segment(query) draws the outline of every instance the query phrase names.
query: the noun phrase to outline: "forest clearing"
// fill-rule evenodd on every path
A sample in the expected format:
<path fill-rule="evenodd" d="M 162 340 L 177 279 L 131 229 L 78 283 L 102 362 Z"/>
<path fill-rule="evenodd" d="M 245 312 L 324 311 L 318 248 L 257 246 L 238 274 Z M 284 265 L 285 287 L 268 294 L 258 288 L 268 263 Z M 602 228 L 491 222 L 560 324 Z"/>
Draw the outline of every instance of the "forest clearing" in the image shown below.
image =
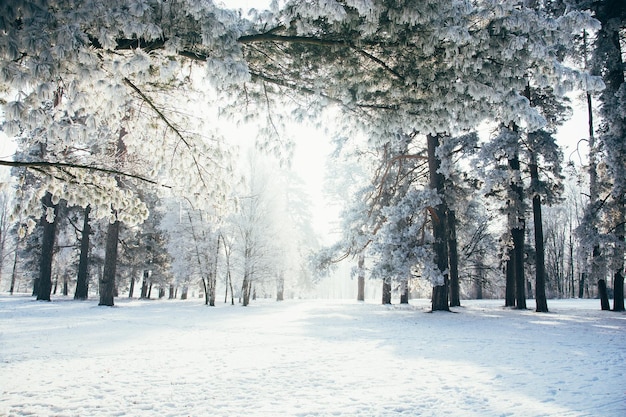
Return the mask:
<path fill-rule="evenodd" d="M 0 415 L 13 416 L 372 416 L 497 416 L 612 417 L 626 415 L 625 359 L 626 315 L 599 311 L 596 300 L 552 300 L 549 315 L 503 308 L 503 300 L 465 301 L 463 307 L 453 308 L 454 313 L 430 312 L 430 299 L 414 300 L 408 305 L 385 305 L 336 300 L 259 301 L 245 308 L 220 303 L 214 308 L 204 307 L 200 301 L 120 300 L 115 308 L 98 308 L 97 300 L 77 302 L 58 296 L 50 303 L 41 303 L 21 295 L 0 297 Z"/>

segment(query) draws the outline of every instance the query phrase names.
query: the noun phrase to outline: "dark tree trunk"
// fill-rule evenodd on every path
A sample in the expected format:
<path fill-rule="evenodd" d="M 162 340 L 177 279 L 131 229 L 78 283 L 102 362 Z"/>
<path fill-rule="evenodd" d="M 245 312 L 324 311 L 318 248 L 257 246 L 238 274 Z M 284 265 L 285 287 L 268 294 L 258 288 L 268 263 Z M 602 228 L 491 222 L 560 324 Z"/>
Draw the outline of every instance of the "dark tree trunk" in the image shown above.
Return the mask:
<path fill-rule="evenodd" d="M 113 306 L 114 304 L 115 282 L 118 250 L 118 243 L 120 227 L 120 221 L 116 221 L 108 225 L 105 249 L 105 254 L 104 269 L 101 278 L 99 288 L 100 297 L 99 304 L 101 306 Z"/>
<path fill-rule="evenodd" d="M 129 293 L 128 298 L 133 298 L 134 292 L 135 280 L 134 276 L 131 276 L 130 283 Z"/>
<path fill-rule="evenodd" d="M 147 299 L 151 299 L 151 292 L 153 285 L 152 281 L 151 283 L 150 281 L 149 285 L 147 297 Z"/>
<path fill-rule="evenodd" d="M 534 226 L 535 247 L 536 255 L 535 259 L 536 273 L 535 291 L 536 297 L 536 312 L 548 312 L 548 308 L 545 287 L 545 259 L 544 240 L 542 220 L 541 198 L 536 192 L 532 199 Z M 539 183 L 538 168 L 533 154 L 530 166 L 531 182 Z"/>
<path fill-rule="evenodd" d="M 188 297 L 188 288 L 185 286 L 182 291 L 181 294 L 181 300 L 186 300 Z"/>
<path fill-rule="evenodd" d="M 599 281 L 598 279 L 598 290 L 599 296 L 601 303 L 601 309 L 604 310 L 610 310 L 610 308 L 607 287 L 606 282 L 604 279 L 600 279 Z"/>
<path fill-rule="evenodd" d="M 624 275 L 621 269 L 615 272 L 614 279 L 614 303 L 613 310 L 618 312 L 625 311 L 624 298 Z"/>
<path fill-rule="evenodd" d="M 363 254 L 358 256 L 358 267 L 357 290 L 357 301 L 364 301 L 365 299 L 364 295 L 365 283 L 364 259 Z"/>
<path fill-rule="evenodd" d="M 514 260 L 514 251 L 511 247 L 508 254 L 509 258 L 506 262 L 505 272 L 506 276 L 505 301 L 505 307 L 515 307 L 515 283 Z"/>
<path fill-rule="evenodd" d="M 149 273 L 148 269 L 143 271 L 143 276 L 142 281 L 140 298 L 145 300 L 148 296 L 148 281 Z"/>
<path fill-rule="evenodd" d="M 63 284 L 63 289 L 62 294 L 65 296 L 69 295 L 68 294 L 68 280 L 65 276 Z"/>
<path fill-rule="evenodd" d="M 578 298 L 582 299 L 584 296 L 584 290 L 586 279 L 586 273 L 582 272 L 580 275 L 579 284 Z"/>
<path fill-rule="evenodd" d="M 163 287 L 159 287 L 159 290 L 158 295 L 159 299 L 161 299 L 165 297 L 165 289 Z"/>
<path fill-rule="evenodd" d="M 391 284 L 389 280 L 383 280 L 382 287 L 382 305 L 391 304 Z"/>
<path fill-rule="evenodd" d="M 59 275 L 55 276 L 54 284 L 52 292 L 53 295 L 55 295 L 57 294 L 58 286 L 58 276 Z"/>
<path fill-rule="evenodd" d="M 454 210 L 449 209 L 447 215 L 447 223 L 449 236 L 448 240 L 449 260 L 450 282 L 450 306 L 453 307 L 453 306 L 457 307 L 461 305 L 460 300 L 460 286 L 458 268 L 458 249 L 456 231 L 456 215 Z"/>
<path fill-rule="evenodd" d="M 40 269 L 37 287 L 37 300 L 50 301 L 50 296 L 52 288 L 52 283 L 51 276 L 52 270 L 53 252 L 56 235 L 56 229 L 58 213 L 58 206 L 52 203 L 52 194 L 47 192 L 42 199 L 42 203 L 44 208 L 44 214 L 41 219 L 41 223 L 43 228 L 43 233 L 41 249 Z M 52 223 L 47 221 L 45 211 L 49 207 L 53 207 L 55 219 Z"/>
<path fill-rule="evenodd" d="M 84 216 L 83 227 L 81 233 L 81 241 L 79 261 L 77 281 L 75 292 L 74 299 L 79 300 L 85 300 L 88 298 L 89 270 L 89 262 L 90 240 L 91 229 L 89 219 L 91 208 L 88 204 L 84 211 Z"/>
<path fill-rule="evenodd" d="M 443 282 L 439 285 L 433 286 L 432 299 L 432 311 L 449 311 L 448 296 L 449 286 L 447 273 L 448 269 L 448 259 L 446 221 L 445 223 L 446 208 L 445 201 L 431 210 L 431 215 L 434 241 L 433 246 L 435 257 L 435 261 L 440 272 L 443 276 Z M 429 182 L 430 188 L 436 190 L 443 201 L 444 197 L 444 179 L 443 175 L 437 172 L 440 166 L 440 161 L 436 155 L 436 150 L 439 145 L 439 140 L 438 136 L 428 134 L 427 139 L 428 156 L 429 176 Z"/>
<path fill-rule="evenodd" d="M 13 295 L 15 290 L 15 286 L 17 275 L 17 262 L 18 258 L 19 246 L 20 241 L 18 239 L 15 249 L 13 267 L 12 271 L 10 289 L 10 294 Z"/>
<path fill-rule="evenodd" d="M 525 226 L 525 219 L 523 216 L 523 209 L 517 206 L 517 218 L 511 232 L 513 243 L 513 268 L 515 280 L 515 296 L 517 309 L 526 309 L 526 282 L 524 274 L 524 248 Z M 523 205 L 524 197 L 523 186 L 517 181 L 512 179 L 510 185 L 511 191 L 513 198 L 517 200 L 516 204 Z M 508 159 L 509 168 L 512 172 L 514 177 L 518 176 L 515 173 L 520 171 L 520 163 L 518 155 L 514 155 Z"/>
<path fill-rule="evenodd" d="M 175 289 L 173 284 L 170 284 L 169 289 L 169 294 L 168 298 L 170 299 L 174 299 L 176 298 Z"/>

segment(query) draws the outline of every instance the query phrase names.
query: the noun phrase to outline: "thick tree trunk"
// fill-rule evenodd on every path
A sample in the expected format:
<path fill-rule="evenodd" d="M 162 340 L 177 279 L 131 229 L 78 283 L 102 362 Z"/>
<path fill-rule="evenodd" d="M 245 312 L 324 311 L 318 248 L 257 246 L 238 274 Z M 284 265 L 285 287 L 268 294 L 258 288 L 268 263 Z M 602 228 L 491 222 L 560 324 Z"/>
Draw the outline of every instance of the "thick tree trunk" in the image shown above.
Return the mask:
<path fill-rule="evenodd" d="M 113 306 L 114 304 L 115 283 L 118 249 L 118 242 L 121 223 L 118 220 L 108 225 L 105 249 L 105 254 L 104 269 L 100 280 L 99 291 L 100 295 L 99 306 Z"/>
<path fill-rule="evenodd" d="M 438 269 L 443 276 L 443 282 L 439 285 L 435 285 L 433 289 L 431 303 L 433 311 L 449 311 L 448 296 L 448 259 L 446 221 L 445 222 L 446 208 L 445 202 L 442 202 L 431 210 L 431 215 L 434 241 L 433 248 Z M 440 165 L 440 161 L 436 155 L 436 150 L 439 145 L 439 140 L 438 136 L 428 134 L 427 139 L 428 156 L 429 176 L 429 184 L 431 189 L 437 190 L 440 198 L 444 201 L 444 176 L 438 172 Z"/>
<path fill-rule="evenodd" d="M 364 260 L 364 256 L 359 254 L 358 261 L 358 266 L 357 289 L 357 301 L 364 301 L 365 299 L 364 293 L 365 287 L 365 281 Z"/>
<path fill-rule="evenodd" d="M 610 310 L 609 300 L 608 296 L 608 292 L 606 282 L 604 279 L 600 279 L 599 281 L 598 279 L 598 292 L 601 303 L 601 309 L 604 310 Z"/>
<path fill-rule="evenodd" d="M 47 221 L 45 212 L 41 219 L 41 223 L 43 228 L 43 234 L 41 248 L 41 253 L 39 277 L 37 285 L 37 300 L 50 301 L 50 297 L 52 288 L 52 283 L 51 276 L 52 270 L 53 252 L 56 235 L 56 229 L 58 213 L 58 206 L 52 203 L 52 194 L 47 192 L 42 199 L 42 203 L 45 211 L 49 207 L 53 208 L 55 217 L 52 223 Z"/>
<path fill-rule="evenodd" d="M 546 283 L 545 270 L 545 258 L 544 239 L 542 223 L 541 197 L 535 193 L 532 200 L 534 227 L 534 233 L 536 257 L 535 256 L 536 276 L 535 288 L 536 300 L 536 312 L 548 312 L 548 308 L 545 287 Z M 535 156 L 531 157 L 531 164 L 529 165 L 531 177 L 531 183 L 538 184 L 539 180 L 538 173 L 538 167 L 535 160 Z"/>
<path fill-rule="evenodd" d="M 86 300 L 88 297 L 88 291 L 89 277 L 88 273 L 89 269 L 89 262 L 90 240 L 91 229 L 89 219 L 91 208 L 88 204 L 84 211 L 84 216 L 83 227 L 81 233 L 81 241 L 79 261 L 77 281 L 75 292 L 74 299 L 79 300 Z"/>
<path fill-rule="evenodd" d="M 460 300 L 460 287 L 458 267 L 458 249 L 456 231 L 456 215 L 454 210 L 449 209 L 447 213 L 448 239 L 449 260 L 450 282 L 450 306 L 453 307 L 453 306 L 457 307 L 461 305 Z"/>
<path fill-rule="evenodd" d="M 385 279 L 382 283 L 382 304 L 385 305 L 391 304 L 391 285 L 390 281 Z"/>

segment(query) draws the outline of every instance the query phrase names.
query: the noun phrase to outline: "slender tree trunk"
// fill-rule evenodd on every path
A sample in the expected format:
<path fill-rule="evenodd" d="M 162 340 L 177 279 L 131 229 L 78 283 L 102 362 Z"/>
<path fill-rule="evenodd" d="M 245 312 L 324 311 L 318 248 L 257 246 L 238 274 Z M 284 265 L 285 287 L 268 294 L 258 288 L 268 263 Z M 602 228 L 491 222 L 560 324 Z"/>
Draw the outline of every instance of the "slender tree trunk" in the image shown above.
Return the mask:
<path fill-rule="evenodd" d="M 104 269 L 100 280 L 99 291 L 100 295 L 99 306 L 114 306 L 115 281 L 118 251 L 118 243 L 120 227 L 120 222 L 116 220 L 116 221 L 108 225 L 105 249 L 105 254 Z"/>
<path fill-rule="evenodd" d="M 447 213 L 448 239 L 449 260 L 450 282 L 450 307 L 457 307 L 461 305 L 460 298 L 460 287 L 458 267 L 458 249 L 456 231 L 456 217 L 455 210 L 449 209 Z"/>
<path fill-rule="evenodd" d="M 410 292 L 409 283 L 408 279 L 406 279 L 401 281 L 401 291 L 400 304 L 409 304 Z"/>
<path fill-rule="evenodd" d="M 281 269 L 277 278 L 277 295 L 276 300 L 279 301 L 284 301 L 284 288 L 285 282 L 284 273 Z"/>
<path fill-rule="evenodd" d="M 58 213 L 58 206 L 52 203 L 52 194 L 47 192 L 42 199 L 42 203 L 45 210 L 50 207 L 54 209 L 54 221 L 51 223 L 47 221 L 45 212 L 41 219 L 41 223 L 43 228 L 43 233 L 41 249 L 40 270 L 37 288 L 37 300 L 50 301 L 50 296 L 52 288 L 52 283 L 51 276 L 52 270 L 53 252 L 56 235 L 56 229 Z"/>
<path fill-rule="evenodd" d="M 128 298 L 133 298 L 134 292 L 135 283 L 135 279 L 134 274 L 133 274 L 130 279 L 130 285 Z"/>
<path fill-rule="evenodd" d="M 89 204 L 84 211 L 84 216 L 83 227 L 81 233 L 81 241 L 79 261 L 77 281 L 75 292 L 74 299 L 79 300 L 85 300 L 88 298 L 89 270 L 89 262 L 90 240 L 91 229 L 89 221 L 89 218 L 91 210 L 91 206 Z"/>
<path fill-rule="evenodd" d="M 506 279 L 505 298 L 505 307 L 515 307 L 515 280 L 514 261 L 515 253 L 512 247 L 509 250 L 508 257 L 505 268 Z"/>
<path fill-rule="evenodd" d="M 173 284 L 170 284 L 169 287 L 169 294 L 168 299 L 174 299 L 176 298 L 175 289 Z"/>
<path fill-rule="evenodd" d="M 19 250 L 19 246 L 20 240 L 18 240 L 16 244 L 14 255 L 14 259 L 11 278 L 10 290 L 10 294 L 13 295 L 15 290 L 15 286 L 17 275 L 17 263 Z"/>
<path fill-rule="evenodd" d="M 511 214 L 515 217 L 511 230 L 511 234 L 513 242 L 513 262 L 512 262 L 515 279 L 515 296 L 517 309 L 526 309 L 526 283 L 524 273 L 524 248 L 525 226 L 525 220 L 523 212 L 524 191 L 519 177 L 520 167 L 519 155 L 515 154 L 508 158 L 508 163 L 512 178 L 510 184 L 511 193 L 514 200 L 514 206 L 516 214 Z"/>
<path fill-rule="evenodd" d="M 231 294 L 231 305 L 234 305 L 234 294 L 232 282 L 232 278 L 230 270 L 228 270 L 227 273 L 227 277 L 230 290 Z"/>
<path fill-rule="evenodd" d="M 358 258 L 358 267 L 357 290 L 357 301 L 364 301 L 365 299 L 364 293 L 365 287 L 365 280 L 364 261 L 364 257 L 361 253 Z"/>
<path fill-rule="evenodd" d="M 449 311 L 448 296 L 449 287 L 448 268 L 448 259 L 446 221 L 445 223 L 446 208 L 445 201 L 432 208 L 431 213 L 433 233 L 434 240 L 433 247 L 435 255 L 435 261 L 440 272 L 443 276 L 443 282 L 433 287 L 432 297 L 431 302 L 433 311 Z M 435 135 L 427 135 L 428 158 L 429 174 L 429 182 L 430 188 L 436 190 L 443 202 L 444 196 L 444 176 L 438 172 L 440 165 L 440 161 L 436 155 L 436 150 L 439 145 L 439 138 Z"/>
<path fill-rule="evenodd" d="M 536 253 L 535 261 L 536 271 L 536 281 L 535 285 L 536 299 L 536 312 L 548 312 L 548 308 L 545 287 L 545 257 L 544 240 L 542 222 L 541 198 L 536 192 L 532 199 L 534 226 L 535 249 Z M 538 184 L 539 180 L 538 169 L 534 153 L 531 157 L 531 162 L 529 166 L 531 177 L 531 183 Z"/>
<path fill-rule="evenodd" d="M 68 294 L 68 281 L 67 277 L 64 277 L 63 288 L 62 294 L 65 296 L 69 295 Z"/>
<path fill-rule="evenodd" d="M 616 234 L 618 241 L 615 249 L 616 253 L 615 255 L 617 262 L 614 274 L 614 281 L 613 285 L 614 289 L 614 299 L 613 310 L 618 312 L 625 311 L 624 298 L 624 254 L 625 230 L 625 226 L 624 221 L 626 220 L 624 214 L 624 199 L 622 198 L 618 205 L 618 209 L 620 213 L 618 220 L 619 223 L 616 228 Z"/>

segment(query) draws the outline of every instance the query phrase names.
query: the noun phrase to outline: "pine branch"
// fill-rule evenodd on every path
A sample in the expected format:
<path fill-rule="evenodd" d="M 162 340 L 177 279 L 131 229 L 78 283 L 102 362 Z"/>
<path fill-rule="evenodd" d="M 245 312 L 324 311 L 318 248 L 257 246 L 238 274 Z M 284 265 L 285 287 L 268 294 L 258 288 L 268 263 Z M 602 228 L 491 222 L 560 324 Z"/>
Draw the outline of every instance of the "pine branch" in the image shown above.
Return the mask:
<path fill-rule="evenodd" d="M 157 182 L 148 178 L 135 174 L 128 173 L 117 170 L 87 165 L 71 163 L 40 161 L 24 162 L 26 161 L 10 161 L 0 160 L 0 166 L 33 168 L 38 168 L 39 171 L 50 176 L 52 174 L 45 172 L 42 168 L 55 168 L 60 169 L 67 174 L 70 174 L 62 169 L 67 168 L 71 168 L 92 171 L 122 176 L 129 178 L 137 179 L 152 184 L 158 184 Z"/>

